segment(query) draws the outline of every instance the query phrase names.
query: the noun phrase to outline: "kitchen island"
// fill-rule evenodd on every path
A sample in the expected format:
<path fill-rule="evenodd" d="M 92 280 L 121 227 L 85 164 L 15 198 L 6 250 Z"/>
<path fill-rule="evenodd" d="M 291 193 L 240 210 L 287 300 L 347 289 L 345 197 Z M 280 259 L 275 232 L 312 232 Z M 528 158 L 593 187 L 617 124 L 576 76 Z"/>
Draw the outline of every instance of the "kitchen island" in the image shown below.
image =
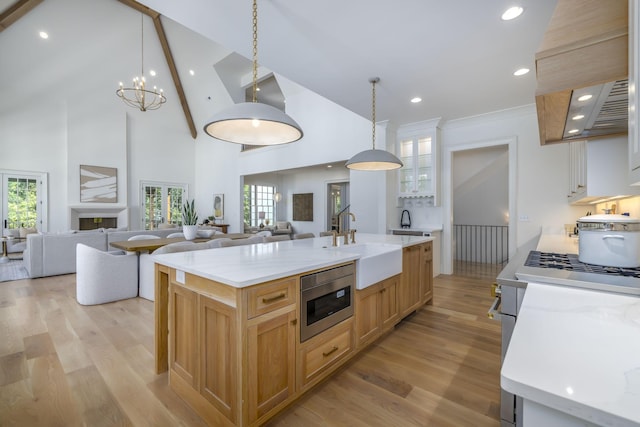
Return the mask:
<path fill-rule="evenodd" d="M 503 389 L 523 398 L 523 412 L 518 414 L 525 427 L 543 425 L 579 426 L 592 425 L 623 426 L 640 426 L 640 357 L 640 279 L 524 265 L 530 250 L 564 254 L 577 254 L 577 238 L 557 235 L 543 235 L 537 241 L 525 246 L 498 278 L 500 285 L 526 289 L 504 359 L 501 374 L 501 384 Z"/>
<path fill-rule="evenodd" d="M 331 247 L 331 237 L 279 242 L 161 255 L 154 257 L 156 264 L 156 372 L 169 370 L 170 387 L 211 425 L 228 426 L 250 426 L 262 424 L 330 374 L 413 311 L 432 299 L 432 237 L 423 237 L 358 234 L 356 245 Z M 401 251 L 401 268 L 396 272 L 389 270 L 375 283 L 365 283 L 357 290 L 354 282 L 351 300 L 355 308 L 353 315 L 308 339 L 301 340 L 302 316 L 300 284 L 302 276 L 352 265 L 357 273 L 373 257 L 385 252 Z"/>

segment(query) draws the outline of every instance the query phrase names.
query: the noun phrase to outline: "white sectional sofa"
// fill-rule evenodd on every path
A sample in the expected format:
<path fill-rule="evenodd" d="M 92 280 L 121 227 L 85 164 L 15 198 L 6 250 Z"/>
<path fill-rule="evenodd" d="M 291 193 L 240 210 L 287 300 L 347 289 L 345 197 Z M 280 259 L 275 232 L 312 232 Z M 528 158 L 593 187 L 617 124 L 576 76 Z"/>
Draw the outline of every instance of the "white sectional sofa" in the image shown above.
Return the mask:
<path fill-rule="evenodd" d="M 42 277 L 72 273 L 76 273 L 76 244 L 81 243 L 105 251 L 112 250 L 110 243 L 117 241 L 126 241 L 133 235 L 148 234 L 163 237 L 181 230 L 176 228 L 171 229 L 126 231 L 110 230 L 96 230 L 59 233 L 40 233 L 27 235 L 26 247 L 23 253 L 23 263 L 29 274 L 30 278 Z"/>

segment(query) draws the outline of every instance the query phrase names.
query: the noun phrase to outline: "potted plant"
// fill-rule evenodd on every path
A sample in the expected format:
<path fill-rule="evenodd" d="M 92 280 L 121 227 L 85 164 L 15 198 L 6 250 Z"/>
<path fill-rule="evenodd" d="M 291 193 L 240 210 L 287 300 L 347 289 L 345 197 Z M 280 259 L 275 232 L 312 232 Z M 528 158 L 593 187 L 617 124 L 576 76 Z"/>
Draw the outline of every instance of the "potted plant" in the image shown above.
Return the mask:
<path fill-rule="evenodd" d="M 198 226 L 197 225 L 198 217 L 197 213 L 195 209 L 195 201 L 191 199 L 191 202 L 187 201 L 183 206 L 182 219 L 183 229 L 183 233 L 186 240 L 192 240 L 196 238 Z"/>

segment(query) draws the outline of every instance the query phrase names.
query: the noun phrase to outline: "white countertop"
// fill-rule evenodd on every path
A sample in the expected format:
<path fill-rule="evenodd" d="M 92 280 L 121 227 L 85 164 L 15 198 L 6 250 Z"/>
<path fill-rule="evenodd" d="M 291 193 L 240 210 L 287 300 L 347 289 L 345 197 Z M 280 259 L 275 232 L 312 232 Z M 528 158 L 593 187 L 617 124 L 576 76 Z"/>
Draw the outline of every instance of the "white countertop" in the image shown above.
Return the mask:
<path fill-rule="evenodd" d="M 565 254 L 578 254 L 579 246 L 579 241 L 577 236 L 573 236 L 546 234 L 542 234 L 539 239 L 536 250 L 543 252 L 549 252 Z"/>
<path fill-rule="evenodd" d="M 360 255 L 353 252 L 340 251 L 340 246 L 332 247 L 332 236 L 295 240 L 195 251 L 181 252 L 154 256 L 154 262 L 238 288 L 252 285 L 358 259 Z M 404 247 L 434 240 L 432 237 L 356 233 L 356 243 L 366 243 L 396 245 Z M 339 244 L 343 241 L 339 238 Z"/>
<path fill-rule="evenodd" d="M 529 282 L 501 372 L 501 385 L 506 390 L 527 399 L 599 425 L 616 426 L 640 426 L 640 297 Z"/>

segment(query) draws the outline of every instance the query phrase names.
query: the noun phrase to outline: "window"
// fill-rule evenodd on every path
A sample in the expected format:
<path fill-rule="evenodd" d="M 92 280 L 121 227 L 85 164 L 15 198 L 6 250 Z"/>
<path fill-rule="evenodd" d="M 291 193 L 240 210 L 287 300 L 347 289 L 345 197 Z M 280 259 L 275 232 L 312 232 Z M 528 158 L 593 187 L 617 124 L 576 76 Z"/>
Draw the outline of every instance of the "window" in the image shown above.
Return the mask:
<path fill-rule="evenodd" d="M 188 186 L 184 184 L 141 182 L 141 198 L 142 206 L 141 219 L 142 225 L 144 230 L 156 229 L 160 223 L 171 223 L 177 226 L 182 224 L 182 207 L 188 196 Z"/>
<path fill-rule="evenodd" d="M 275 210 L 274 195 L 276 191 L 275 186 L 249 185 L 244 185 L 244 221 L 251 226 L 258 226 L 262 224 L 266 225 L 273 224 L 275 219 Z"/>
<path fill-rule="evenodd" d="M 5 212 L 6 210 L 5 223 L 5 228 L 16 229 L 21 227 L 30 228 L 35 228 L 38 224 L 38 212 L 37 208 L 38 204 L 38 191 L 37 178 L 29 177 L 7 176 L 5 178 L 4 191 L 6 195 Z"/>

